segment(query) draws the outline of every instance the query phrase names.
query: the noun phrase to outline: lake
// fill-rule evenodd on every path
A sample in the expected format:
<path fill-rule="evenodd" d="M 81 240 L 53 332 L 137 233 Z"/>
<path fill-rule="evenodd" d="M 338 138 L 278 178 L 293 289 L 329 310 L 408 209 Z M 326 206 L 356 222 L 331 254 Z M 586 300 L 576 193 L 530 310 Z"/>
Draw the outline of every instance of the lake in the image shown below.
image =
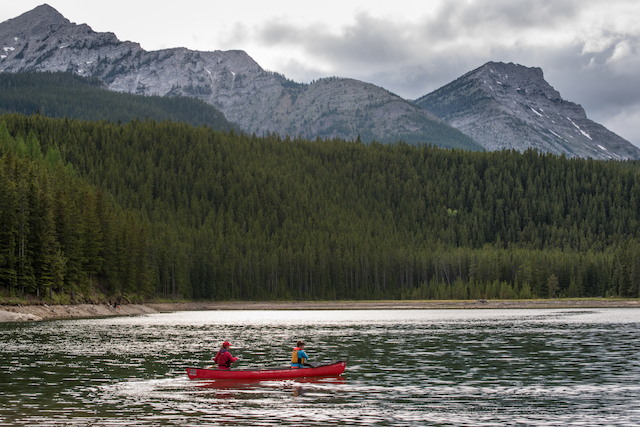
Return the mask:
<path fill-rule="evenodd" d="M 640 425 L 640 309 L 586 309 L 512 310 L 230 311 L 182 312 L 125 317 L 0 324 L 0 426 L 30 425 L 47 426 L 198 426 L 205 425 L 246 426 L 304 425 L 417 426 L 521 426 L 596 425 L 621 426 Z M 222 340 L 230 340 L 232 355 L 242 357 L 235 367 L 252 367 L 287 364 L 297 339 L 304 339 L 311 361 L 347 359 L 347 369 L 341 377 L 299 381 L 289 380 L 248 383 L 189 381 L 184 367 L 209 365 Z"/>

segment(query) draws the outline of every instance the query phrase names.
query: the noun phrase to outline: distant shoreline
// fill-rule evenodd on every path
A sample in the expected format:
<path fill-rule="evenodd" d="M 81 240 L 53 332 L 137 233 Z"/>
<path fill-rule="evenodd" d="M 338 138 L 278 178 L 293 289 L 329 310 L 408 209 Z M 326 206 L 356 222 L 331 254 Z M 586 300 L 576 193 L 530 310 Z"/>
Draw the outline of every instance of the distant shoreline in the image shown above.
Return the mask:
<path fill-rule="evenodd" d="M 158 313 L 163 312 L 219 310 L 379 310 L 436 309 L 540 309 L 565 308 L 640 308 L 640 299 L 562 299 L 540 300 L 478 300 L 456 301 L 356 301 L 290 302 L 202 302 L 123 304 L 118 308 L 105 304 L 51 305 L 0 305 L 0 322 L 38 321 L 59 319 L 90 318 Z"/>

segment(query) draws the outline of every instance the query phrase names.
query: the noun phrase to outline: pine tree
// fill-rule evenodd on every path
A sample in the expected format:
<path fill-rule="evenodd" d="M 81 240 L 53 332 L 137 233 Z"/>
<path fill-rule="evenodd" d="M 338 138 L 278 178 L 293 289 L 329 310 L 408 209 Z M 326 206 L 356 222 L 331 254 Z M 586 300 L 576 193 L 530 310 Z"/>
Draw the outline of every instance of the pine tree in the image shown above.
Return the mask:
<path fill-rule="evenodd" d="M 101 270 L 103 260 L 101 253 L 103 245 L 103 236 L 100 222 L 96 210 L 96 204 L 95 199 L 90 193 L 86 193 L 82 209 L 82 238 L 84 262 L 83 268 L 89 277 L 89 293 L 93 288 L 93 282 L 95 277 Z"/>
<path fill-rule="evenodd" d="M 9 289 L 13 290 L 17 287 L 16 254 L 16 232 L 18 228 L 17 207 L 18 209 L 18 195 L 16 189 L 15 181 L 7 175 L 4 165 L 0 164 L 0 196 L 0 283 Z"/>
<path fill-rule="evenodd" d="M 62 285 L 62 280 L 64 273 L 64 258 L 61 256 L 59 243 L 57 240 L 53 210 L 53 196 L 50 190 L 52 185 L 46 175 L 42 180 L 38 203 L 36 212 L 37 218 L 33 230 L 32 236 L 37 236 L 33 239 L 34 245 L 34 268 L 38 289 L 42 289 L 51 299 L 54 289 L 59 290 Z"/>

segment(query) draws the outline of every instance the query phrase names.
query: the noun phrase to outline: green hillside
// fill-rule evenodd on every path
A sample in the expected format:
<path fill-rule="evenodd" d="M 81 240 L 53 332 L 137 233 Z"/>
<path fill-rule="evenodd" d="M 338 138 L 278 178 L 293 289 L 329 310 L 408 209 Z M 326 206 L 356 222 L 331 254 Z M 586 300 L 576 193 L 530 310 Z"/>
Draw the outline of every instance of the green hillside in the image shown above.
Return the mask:
<path fill-rule="evenodd" d="M 184 97 L 171 97 L 145 96 L 108 91 L 98 78 L 85 78 L 69 73 L 39 73 L 0 73 L 0 113 L 17 113 L 29 115 L 38 113 L 47 117 L 60 118 L 65 117 L 88 121 L 104 120 L 115 122 L 126 122 L 145 117 L 159 121 L 168 120 L 188 123 L 195 126 L 206 125 L 217 130 L 228 130 L 236 127 L 226 119 L 222 113 L 214 107 L 200 100 Z"/>
<path fill-rule="evenodd" d="M 147 251 L 149 244 L 146 232 L 130 212 L 123 211 L 105 194 L 78 177 L 70 164 L 65 165 L 58 149 L 50 148 L 43 152 L 34 133 L 30 133 L 26 138 L 11 138 L 3 121 L 0 125 L 0 289 L 10 296 L 34 296 L 56 302 L 65 303 L 90 301 L 97 302 L 102 299 L 105 286 L 110 286 L 111 295 L 126 293 L 137 296 L 153 294 L 151 271 L 148 264 Z"/>
<path fill-rule="evenodd" d="M 275 136 L 261 138 L 175 123 L 137 120 L 124 124 L 54 119 L 37 116 L 7 115 L 0 117 L 3 156 L 29 157 L 19 141 L 38 141 L 44 153 L 53 150 L 85 180 L 113 197 L 116 204 L 133 213 L 147 235 L 146 260 L 149 270 L 149 284 L 112 278 L 121 271 L 102 263 L 95 271 L 92 283 L 108 295 L 179 296 L 196 299 L 246 299 L 511 298 L 566 296 L 637 296 L 640 282 L 640 176 L 637 162 L 602 162 L 553 156 L 532 151 L 472 152 L 406 144 L 365 144 L 335 140 L 283 140 Z M 76 277 L 64 275 L 62 291 L 76 286 L 85 289 L 90 277 L 86 272 Z"/>

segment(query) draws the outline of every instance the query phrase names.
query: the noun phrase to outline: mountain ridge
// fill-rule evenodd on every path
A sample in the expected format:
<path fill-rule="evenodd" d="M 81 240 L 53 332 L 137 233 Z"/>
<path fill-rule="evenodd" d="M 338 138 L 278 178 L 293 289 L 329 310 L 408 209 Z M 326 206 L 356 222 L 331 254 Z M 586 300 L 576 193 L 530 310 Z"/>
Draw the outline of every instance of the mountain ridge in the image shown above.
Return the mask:
<path fill-rule="evenodd" d="M 388 142 L 399 141 L 429 143 L 442 147 L 481 150 L 515 149 L 522 151 L 531 148 L 556 154 L 601 159 L 640 158 L 640 150 L 619 136 L 587 118 L 581 106 L 562 99 L 557 91 L 546 82 L 541 69 L 491 62 L 414 101 L 404 99 L 377 85 L 348 78 L 323 78 L 309 84 L 297 83 L 287 79 L 283 75 L 265 70 L 244 51 L 195 51 L 182 47 L 147 52 L 138 43 L 118 40 L 114 33 L 96 33 L 87 24 L 73 24 L 53 8 L 46 4 L 0 24 L 0 42 L 5 49 L 0 58 L 0 72 L 61 71 L 100 79 L 113 91 L 145 95 L 195 97 L 214 106 L 246 132 L 262 135 L 272 133 L 310 139 L 320 138 Z"/>
<path fill-rule="evenodd" d="M 277 73 L 266 71 L 244 51 L 193 51 L 186 48 L 174 48 L 147 52 L 136 43 L 119 41 L 113 33 L 96 33 L 86 24 L 72 24 L 52 7 L 44 5 L 0 25 L 0 40 L 6 53 L 0 62 L 0 72 L 42 71 L 60 71 L 101 78 L 110 90 L 146 95 L 172 96 L 177 95 L 196 97 L 220 109 L 229 121 L 236 123 L 247 132 L 259 134 L 275 133 L 313 139 L 317 137 L 356 140 L 359 134 L 363 140 L 393 141 L 405 136 L 444 147 L 477 150 L 483 149 L 470 138 L 423 109 L 377 86 L 352 79 L 321 79 L 311 84 L 298 84 Z"/>

